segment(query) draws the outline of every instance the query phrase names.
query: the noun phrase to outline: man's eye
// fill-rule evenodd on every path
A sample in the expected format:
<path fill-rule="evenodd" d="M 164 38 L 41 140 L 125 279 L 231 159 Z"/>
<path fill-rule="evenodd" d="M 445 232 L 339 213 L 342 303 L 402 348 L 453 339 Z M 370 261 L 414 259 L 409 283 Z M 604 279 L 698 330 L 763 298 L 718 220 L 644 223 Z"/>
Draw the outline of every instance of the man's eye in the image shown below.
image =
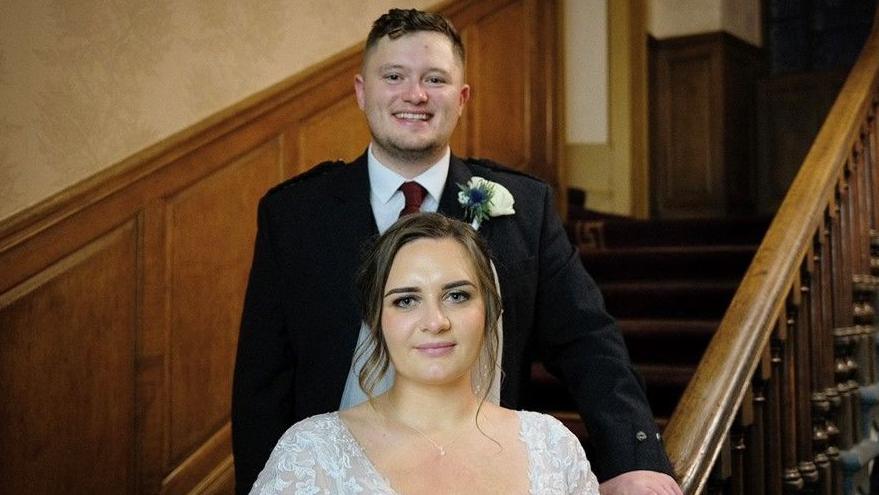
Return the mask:
<path fill-rule="evenodd" d="M 445 83 L 444 79 L 440 77 L 430 77 L 426 79 L 428 83 L 434 85 L 440 85 Z"/>
<path fill-rule="evenodd" d="M 400 75 L 395 73 L 391 73 L 393 74 L 386 74 L 384 77 L 385 80 L 393 82 L 399 81 L 402 79 Z"/>

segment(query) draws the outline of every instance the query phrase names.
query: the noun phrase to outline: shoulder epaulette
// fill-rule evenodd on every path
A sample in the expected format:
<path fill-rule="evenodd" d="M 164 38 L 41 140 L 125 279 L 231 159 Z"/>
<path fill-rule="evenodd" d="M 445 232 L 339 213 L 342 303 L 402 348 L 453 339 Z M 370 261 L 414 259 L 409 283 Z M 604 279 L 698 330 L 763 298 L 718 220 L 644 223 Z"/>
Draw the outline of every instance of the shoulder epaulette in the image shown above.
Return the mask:
<path fill-rule="evenodd" d="M 546 182 L 535 175 L 500 164 L 489 159 L 468 157 L 461 159 L 466 163 L 480 166 L 496 172 L 508 173 L 532 179 L 541 182 Z"/>
<path fill-rule="evenodd" d="M 286 188 L 294 184 L 302 182 L 325 174 L 340 167 L 345 166 L 345 162 L 341 160 L 337 160 L 335 161 L 327 161 L 319 163 L 306 171 L 278 184 L 270 189 L 267 194 L 271 194 L 275 192 Z"/>

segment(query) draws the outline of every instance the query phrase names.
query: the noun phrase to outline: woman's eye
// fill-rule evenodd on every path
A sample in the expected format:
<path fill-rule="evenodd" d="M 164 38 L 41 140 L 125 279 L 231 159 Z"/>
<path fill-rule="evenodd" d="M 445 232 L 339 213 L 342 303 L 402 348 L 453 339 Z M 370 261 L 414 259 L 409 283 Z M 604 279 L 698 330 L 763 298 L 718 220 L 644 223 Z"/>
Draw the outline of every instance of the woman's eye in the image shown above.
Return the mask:
<path fill-rule="evenodd" d="M 453 291 L 448 294 L 447 298 L 453 302 L 458 303 L 468 301 L 471 297 L 468 291 Z"/>
<path fill-rule="evenodd" d="M 412 306 L 415 302 L 415 298 L 410 296 L 405 296 L 394 299 L 393 305 L 400 308 L 407 308 Z"/>

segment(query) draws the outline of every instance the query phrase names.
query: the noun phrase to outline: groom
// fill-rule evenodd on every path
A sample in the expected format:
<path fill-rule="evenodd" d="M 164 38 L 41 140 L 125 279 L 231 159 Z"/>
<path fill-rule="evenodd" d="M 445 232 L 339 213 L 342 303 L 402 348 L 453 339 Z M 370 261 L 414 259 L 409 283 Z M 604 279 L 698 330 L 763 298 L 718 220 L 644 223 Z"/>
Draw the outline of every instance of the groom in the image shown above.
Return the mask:
<path fill-rule="evenodd" d="M 515 408 L 529 376 L 529 357 L 535 351 L 549 369 L 567 384 L 587 425 L 593 446 L 592 469 L 603 482 L 602 493 L 678 493 L 653 417 L 613 319 L 604 310 L 601 295 L 566 236 L 546 183 L 487 161 L 458 158 L 450 153 L 449 140 L 471 91 L 463 81 L 465 50 L 455 29 L 440 15 L 393 9 L 375 22 L 367 40 L 361 74 L 355 77 L 355 96 L 370 125 L 372 140 L 366 153 L 350 164 L 327 162 L 270 190 L 260 202 L 253 264 L 246 295 L 235 370 L 232 413 L 237 492 L 247 493 L 278 439 L 289 426 L 306 417 L 355 404 L 365 397 L 353 377 L 352 360 L 356 344 L 365 331 L 358 315 L 353 280 L 363 243 L 389 227 L 404 211 L 435 211 L 471 222 L 458 197 L 459 187 L 475 176 L 503 185 L 513 196 L 515 214 L 486 218 L 478 230 L 491 246 L 502 290 L 504 336 L 502 362 L 505 376 L 501 389 L 501 404 Z"/>

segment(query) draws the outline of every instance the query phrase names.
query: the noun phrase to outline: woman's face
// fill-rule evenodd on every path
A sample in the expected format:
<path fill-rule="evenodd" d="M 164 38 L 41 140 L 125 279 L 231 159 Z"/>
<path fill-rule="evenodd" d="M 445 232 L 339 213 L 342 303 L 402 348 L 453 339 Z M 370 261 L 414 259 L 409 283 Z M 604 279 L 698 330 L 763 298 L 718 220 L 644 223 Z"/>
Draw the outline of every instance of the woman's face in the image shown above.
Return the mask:
<path fill-rule="evenodd" d="M 448 384 L 460 380 L 470 380 L 470 370 L 478 358 L 483 342 L 485 308 L 473 266 L 463 246 L 453 239 L 420 239 L 402 246 L 394 259 L 383 293 L 381 322 L 384 336 L 391 359 L 396 369 L 397 381 L 406 380 L 435 385 Z"/>

